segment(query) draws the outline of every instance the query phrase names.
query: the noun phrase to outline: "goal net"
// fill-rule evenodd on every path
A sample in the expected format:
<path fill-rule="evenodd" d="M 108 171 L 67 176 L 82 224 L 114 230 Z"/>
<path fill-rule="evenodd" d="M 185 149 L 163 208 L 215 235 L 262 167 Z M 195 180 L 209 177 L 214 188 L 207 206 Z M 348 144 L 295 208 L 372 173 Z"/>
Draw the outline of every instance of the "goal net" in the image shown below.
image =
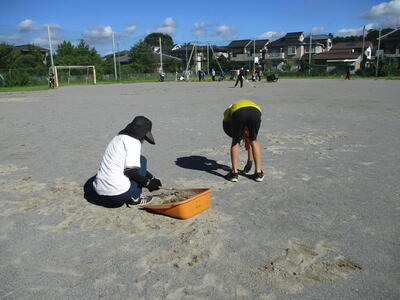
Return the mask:
<path fill-rule="evenodd" d="M 96 73 L 95 66 L 54 66 L 54 83 L 55 87 L 59 87 L 61 85 L 68 85 L 72 83 L 96 84 Z"/>

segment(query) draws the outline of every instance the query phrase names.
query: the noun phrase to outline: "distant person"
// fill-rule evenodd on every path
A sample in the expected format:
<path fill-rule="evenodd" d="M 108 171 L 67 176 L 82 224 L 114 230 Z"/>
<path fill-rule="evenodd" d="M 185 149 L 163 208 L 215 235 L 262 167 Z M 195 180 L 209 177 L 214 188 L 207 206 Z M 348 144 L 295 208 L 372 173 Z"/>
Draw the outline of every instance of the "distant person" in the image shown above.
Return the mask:
<path fill-rule="evenodd" d="M 138 116 L 114 137 L 108 145 L 103 156 L 101 164 L 96 176 L 92 177 L 85 185 L 85 197 L 89 202 L 108 207 L 119 207 L 125 204 L 129 205 L 144 204 L 149 200 L 141 197 L 143 186 L 150 191 L 158 190 L 162 185 L 160 180 L 154 177 L 151 173 L 147 171 L 147 161 L 145 157 L 141 155 L 142 142 L 146 141 L 152 144 L 156 144 L 151 132 L 152 126 L 152 122 L 144 116 Z"/>
<path fill-rule="evenodd" d="M 212 81 L 215 81 L 216 72 L 213 68 L 211 72 L 212 77 Z"/>
<path fill-rule="evenodd" d="M 256 77 L 258 81 L 261 81 L 262 71 L 260 70 L 256 70 Z"/>
<path fill-rule="evenodd" d="M 348 66 L 346 67 L 345 80 L 350 80 L 350 66 Z"/>
<path fill-rule="evenodd" d="M 251 169 L 254 160 L 255 165 L 255 172 L 253 178 L 260 183 L 264 178 L 264 174 L 261 168 L 261 152 L 259 143 L 257 139 L 258 132 L 261 124 L 261 119 L 262 109 L 256 104 L 249 100 L 239 100 L 230 105 L 224 112 L 223 127 L 225 133 L 232 138 L 230 153 L 231 157 L 232 169 L 225 177 L 228 181 L 237 182 L 238 180 L 238 165 L 241 140 L 245 140 L 246 148 L 248 152 L 248 157 L 246 165 L 243 170 L 243 173 L 248 173 Z"/>
<path fill-rule="evenodd" d="M 160 82 L 164 82 L 165 78 L 165 73 L 163 72 L 162 71 L 159 75 L 159 80 Z"/>
<path fill-rule="evenodd" d="M 205 73 L 202 69 L 201 71 L 201 78 L 204 82 L 205 80 Z"/>
<path fill-rule="evenodd" d="M 55 80 L 54 73 L 51 72 L 49 75 L 49 88 L 54 88 L 55 86 Z"/>
<path fill-rule="evenodd" d="M 199 83 L 202 79 L 202 70 L 199 70 L 198 73 L 198 75 Z"/>
<path fill-rule="evenodd" d="M 253 69 L 251 78 L 252 82 L 255 82 L 256 80 L 256 71 L 254 70 Z"/>
<path fill-rule="evenodd" d="M 235 87 L 237 86 L 240 81 L 240 88 L 244 87 L 243 86 L 243 80 L 245 73 L 244 74 L 244 69 L 243 67 L 241 68 L 240 69 L 238 73 L 236 82 L 234 86 Z"/>

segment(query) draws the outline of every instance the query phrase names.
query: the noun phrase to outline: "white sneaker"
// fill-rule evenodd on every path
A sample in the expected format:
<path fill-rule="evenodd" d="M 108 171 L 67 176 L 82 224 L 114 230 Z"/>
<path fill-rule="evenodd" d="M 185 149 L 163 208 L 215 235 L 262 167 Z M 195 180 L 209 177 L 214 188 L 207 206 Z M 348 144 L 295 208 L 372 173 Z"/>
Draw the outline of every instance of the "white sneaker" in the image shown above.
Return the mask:
<path fill-rule="evenodd" d="M 125 203 L 128 205 L 142 205 L 150 203 L 152 200 L 152 196 L 140 196 L 140 197 L 136 199 L 132 197 L 132 198 Z"/>

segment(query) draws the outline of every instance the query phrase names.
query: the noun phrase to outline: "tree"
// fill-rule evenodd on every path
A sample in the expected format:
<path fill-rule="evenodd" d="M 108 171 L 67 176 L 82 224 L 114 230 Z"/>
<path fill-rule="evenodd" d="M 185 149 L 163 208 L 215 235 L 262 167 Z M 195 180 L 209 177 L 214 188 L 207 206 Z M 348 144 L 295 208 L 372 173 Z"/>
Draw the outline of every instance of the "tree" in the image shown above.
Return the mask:
<path fill-rule="evenodd" d="M 155 46 L 159 46 L 159 39 L 161 36 L 162 46 L 163 47 L 171 47 L 174 45 L 172 37 L 170 35 L 161 33 L 151 33 L 145 37 L 144 42 L 145 42 L 149 45 L 154 47 Z"/>
<path fill-rule="evenodd" d="M 15 60 L 15 56 L 16 56 L 20 55 L 19 51 L 15 51 L 13 46 L 9 44 L 2 42 L 0 44 L 0 58 L 1 56 L 0 63 L 0 70 L 3 69 L 7 69 L 11 68 L 11 66 L 14 60 Z"/>
<path fill-rule="evenodd" d="M 135 73 L 151 73 L 155 72 L 156 66 L 156 60 L 153 52 L 151 49 L 150 45 L 143 41 L 140 41 L 132 47 L 129 52 L 129 56 L 131 60 L 130 66 L 132 71 Z"/>

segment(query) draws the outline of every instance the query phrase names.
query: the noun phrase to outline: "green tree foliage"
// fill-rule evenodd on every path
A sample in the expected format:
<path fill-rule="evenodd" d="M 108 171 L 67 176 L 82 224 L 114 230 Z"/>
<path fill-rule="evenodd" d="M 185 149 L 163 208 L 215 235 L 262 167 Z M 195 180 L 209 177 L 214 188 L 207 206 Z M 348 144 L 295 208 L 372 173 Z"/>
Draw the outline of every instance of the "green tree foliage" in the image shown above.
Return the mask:
<path fill-rule="evenodd" d="M 131 60 L 130 66 L 132 73 L 152 73 L 156 72 L 156 60 L 153 52 L 150 45 L 143 41 L 140 41 L 132 47 L 129 52 L 129 56 Z"/>
<path fill-rule="evenodd" d="M 174 45 L 172 37 L 170 35 L 161 33 L 151 33 L 145 37 L 144 42 L 151 46 L 159 46 L 159 40 L 160 36 L 161 38 L 162 47 L 171 47 Z"/>
<path fill-rule="evenodd" d="M 70 41 L 64 41 L 60 44 L 58 46 L 56 50 L 56 55 L 54 56 L 54 60 L 56 65 L 62 65 L 66 66 L 71 65 L 94 65 L 97 67 L 101 67 L 102 61 L 100 56 L 94 47 L 90 49 L 89 45 L 83 40 L 80 40 L 77 46 L 73 45 Z"/>
<path fill-rule="evenodd" d="M 14 50 L 14 48 L 13 46 L 3 42 L 1 42 L 0 45 L 0 58 L 1 56 L 0 63 L 0 70 L 3 69 L 7 69 L 11 68 L 11 66 L 14 60 L 15 60 L 15 56 L 20 55 L 19 51 Z"/>
<path fill-rule="evenodd" d="M 45 75 L 47 71 L 47 67 L 44 62 L 44 58 L 38 50 L 32 47 L 32 50 L 27 53 L 23 53 L 15 48 L 15 47 L 6 43 L 0 43 L 0 71 L 3 79 L 1 84 L 8 86 L 23 86 L 35 82 L 37 77 Z"/>
<path fill-rule="evenodd" d="M 344 42 L 361 42 L 363 39 L 362 34 L 357 36 L 338 37 L 334 37 L 333 39 L 333 43 Z M 378 43 L 379 31 L 380 30 L 372 29 L 368 31 L 365 37 L 366 42 L 367 41 L 371 41 L 373 43 L 374 47 L 376 47 Z M 382 36 L 392 31 L 394 29 L 390 28 L 386 28 L 382 30 L 381 34 Z"/>

